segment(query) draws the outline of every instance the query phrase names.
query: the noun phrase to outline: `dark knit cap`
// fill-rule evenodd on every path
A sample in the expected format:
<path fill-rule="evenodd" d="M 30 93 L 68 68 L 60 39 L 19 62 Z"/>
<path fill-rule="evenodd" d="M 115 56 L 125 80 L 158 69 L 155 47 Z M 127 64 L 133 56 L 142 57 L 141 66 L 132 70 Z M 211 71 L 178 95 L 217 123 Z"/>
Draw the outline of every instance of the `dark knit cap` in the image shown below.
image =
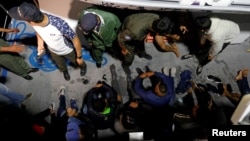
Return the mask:
<path fill-rule="evenodd" d="M 88 13 L 86 14 L 81 17 L 81 21 L 80 24 L 83 31 L 88 32 L 94 29 L 94 27 L 98 24 L 97 17 L 95 14 L 91 13 Z"/>

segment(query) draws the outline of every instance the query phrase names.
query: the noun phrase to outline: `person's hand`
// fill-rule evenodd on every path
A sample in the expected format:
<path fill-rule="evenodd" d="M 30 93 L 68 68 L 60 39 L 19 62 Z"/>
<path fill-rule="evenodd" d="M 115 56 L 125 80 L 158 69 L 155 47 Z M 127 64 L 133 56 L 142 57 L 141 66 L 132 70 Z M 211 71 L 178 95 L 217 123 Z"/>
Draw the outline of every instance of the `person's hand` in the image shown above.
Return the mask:
<path fill-rule="evenodd" d="M 13 33 L 20 32 L 20 30 L 16 28 L 12 28 L 8 30 L 10 31 L 8 32 L 15 32 Z"/>
<path fill-rule="evenodd" d="M 180 28 L 180 29 L 183 35 L 184 34 L 187 32 L 188 32 L 188 30 L 186 26 L 181 25 Z"/>
<path fill-rule="evenodd" d="M 76 61 L 79 66 L 82 66 L 84 62 L 85 61 L 81 58 L 77 58 Z"/>
<path fill-rule="evenodd" d="M 102 87 L 103 84 L 102 83 L 98 83 L 94 86 L 97 87 L 99 87 L 97 88 Z"/>
<path fill-rule="evenodd" d="M 208 59 L 210 61 L 214 59 L 214 56 L 210 55 L 209 54 Z"/>
<path fill-rule="evenodd" d="M 131 53 L 126 49 L 122 49 L 121 52 L 124 56 L 129 56 Z"/>
<path fill-rule="evenodd" d="M 11 52 L 23 52 L 25 49 L 25 45 L 24 44 L 18 45 L 17 46 L 16 41 L 13 45 L 8 47 L 10 51 L 11 49 Z"/>
<path fill-rule="evenodd" d="M 132 101 L 129 105 L 129 107 L 134 108 L 138 108 L 138 104 L 139 106 L 138 102 L 133 101 L 133 103 Z"/>

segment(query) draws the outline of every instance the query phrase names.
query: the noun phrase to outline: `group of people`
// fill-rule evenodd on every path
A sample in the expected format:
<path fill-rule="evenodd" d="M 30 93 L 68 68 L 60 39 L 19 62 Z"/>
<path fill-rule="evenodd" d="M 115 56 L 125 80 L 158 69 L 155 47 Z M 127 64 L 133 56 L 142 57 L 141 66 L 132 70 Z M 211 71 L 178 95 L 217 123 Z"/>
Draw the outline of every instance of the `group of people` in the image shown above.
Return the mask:
<path fill-rule="evenodd" d="M 190 53 L 181 57 L 181 59 L 187 59 L 191 57 L 196 56 L 199 62 L 196 72 L 197 75 L 202 72 L 202 67 L 221 53 L 240 32 L 239 25 L 232 21 L 212 17 L 202 16 L 194 19 L 190 13 L 174 13 L 168 16 L 157 13 L 145 12 L 141 12 L 134 13 L 122 18 L 110 11 L 104 10 L 98 7 L 90 7 L 83 10 L 79 15 L 78 28 L 82 33 L 85 41 L 81 43 L 80 38 L 72 28 L 62 19 L 53 15 L 41 12 L 38 6 L 25 2 L 18 6 L 9 10 L 10 15 L 15 19 L 27 21 L 36 31 L 38 55 L 48 51 L 59 69 L 63 74 L 65 80 L 70 81 L 70 74 L 68 73 L 66 60 L 70 60 L 73 64 L 80 67 L 80 75 L 83 76 L 87 73 L 87 65 L 82 56 L 82 46 L 91 52 L 92 57 L 96 62 L 97 69 L 101 67 L 103 58 L 103 53 L 108 52 L 114 57 L 121 59 L 123 69 L 127 75 L 127 84 L 129 100 L 124 103 L 120 92 L 112 86 L 102 81 L 97 82 L 97 84 L 84 95 L 82 106 L 80 109 L 77 104 L 74 98 L 70 99 L 70 107 L 66 108 L 65 95 L 65 88 L 60 89 L 60 104 L 57 114 L 55 114 L 55 105 L 51 103 L 50 108 L 35 116 L 32 121 L 32 128 L 38 135 L 43 137 L 43 139 L 54 138 L 70 141 L 89 140 L 94 140 L 98 138 L 97 130 L 110 128 L 119 136 L 128 135 L 129 132 L 140 131 L 144 132 L 146 141 L 152 139 L 158 141 L 178 138 L 180 134 L 190 131 L 195 131 L 189 139 L 200 138 L 207 138 L 208 129 L 214 125 L 226 125 L 230 124 L 230 116 L 237 105 L 242 96 L 250 91 L 248 83 L 246 78 L 248 74 L 248 69 L 241 70 L 237 73 L 236 80 L 241 92 L 237 94 L 233 93 L 229 86 L 225 86 L 221 82 L 217 89 L 209 85 L 197 84 L 189 78 L 187 79 L 184 91 L 188 94 L 179 101 L 174 86 L 175 68 L 168 69 L 164 67 L 163 72 L 153 71 L 147 65 L 144 72 L 139 68 L 137 69 L 138 75 L 133 81 L 131 74 L 130 68 L 136 55 L 151 61 L 152 57 L 145 49 L 145 38 L 150 34 L 153 38 L 156 47 L 165 52 L 173 52 L 177 58 L 181 56 L 176 42 L 182 42 L 189 48 Z M 29 67 L 22 57 L 15 53 L 23 51 L 25 45 L 10 45 L 0 39 L 0 58 L 0 65 L 21 76 L 28 80 L 32 79 L 29 73 L 38 71 L 38 69 Z M 214 97 L 216 94 L 233 104 L 216 103 Z M 4 32 L 18 32 L 18 29 L 8 29 L 0 28 Z M 51 114 L 51 123 L 44 123 L 44 118 Z M 146 78 L 150 79 L 150 86 L 145 87 L 143 82 Z M 27 99 L 32 96 L 28 95 L 19 98 L 19 103 Z M 117 78 L 113 67 L 111 70 L 112 77 Z M 189 123 L 195 126 L 184 126 Z"/>
<path fill-rule="evenodd" d="M 70 75 L 67 70 L 66 59 L 76 66 L 80 66 L 80 75 L 85 76 L 87 69 L 87 65 L 82 57 L 82 47 L 86 48 L 90 53 L 93 59 L 96 63 L 97 68 L 101 68 L 103 57 L 103 53 L 107 52 L 121 60 L 123 69 L 127 74 L 131 74 L 130 67 L 136 54 L 140 57 L 151 60 L 152 56 L 145 49 L 145 40 L 148 34 L 153 36 L 155 46 L 164 52 L 173 52 L 177 58 L 181 56 L 176 42 L 183 42 L 190 49 L 190 54 L 184 55 L 180 59 L 187 59 L 195 55 L 199 61 L 196 73 L 198 76 L 202 71 L 202 67 L 213 59 L 228 45 L 241 32 L 238 24 L 229 20 L 205 16 L 198 17 L 194 19 L 191 13 L 174 12 L 165 14 L 161 13 L 145 12 L 140 12 L 129 14 L 124 17 L 120 17 L 112 12 L 99 7 L 89 7 L 80 12 L 78 22 L 78 28 L 81 32 L 84 39 L 81 40 L 74 30 L 62 19 L 53 15 L 41 12 L 39 8 L 35 5 L 30 3 L 24 2 L 20 6 L 9 9 L 9 14 L 13 18 L 26 21 L 35 29 L 37 38 L 37 45 L 38 55 L 48 51 L 59 69 L 63 74 L 66 81 L 70 80 Z M 26 66 L 26 71 L 19 74 L 20 70 L 16 73 L 29 80 L 32 78 L 27 74 L 31 70 Z M 10 32 L 18 32 L 18 29 L 3 29 L 3 31 Z M 16 47 L 15 52 L 23 50 Z M 34 69 L 32 72 L 38 71 Z M 9 65 L 14 66 L 14 65 L 8 63 Z M 8 68 L 8 66 L 1 66 Z M 6 64 L 5 62 L 0 64 Z"/>

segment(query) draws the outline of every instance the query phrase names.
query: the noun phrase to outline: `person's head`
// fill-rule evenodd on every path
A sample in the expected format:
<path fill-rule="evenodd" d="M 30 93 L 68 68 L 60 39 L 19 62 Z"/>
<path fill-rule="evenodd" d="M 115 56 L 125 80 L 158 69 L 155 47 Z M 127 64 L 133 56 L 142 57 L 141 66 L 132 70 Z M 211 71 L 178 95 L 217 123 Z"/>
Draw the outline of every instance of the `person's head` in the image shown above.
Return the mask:
<path fill-rule="evenodd" d="M 33 4 L 27 2 L 23 2 L 22 4 L 17 7 L 14 7 L 9 10 L 9 13 L 12 18 L 19 20 L 23 20 L 29 22 L 39 23 L 43 21 L 44 17 L 44 14 Z"/>
<path fill-rule="evenodd" d="M 180 30 L 170 18 L 166 17 L 163 17 L 159 19 L 154 21 L 152 24 L 152 29 L 158 34 L 164 36 L 168 36 L 173 35 L 171 36 L 175 35 L 176 36 L 181 34 L 181 31 Z M 172 37 L 175 38 L 177 37 Z"/>
<path fill-rule="evenodd" d="M 92 105 L 94 110 L 97 112 L 98 112 L 105 115 L 110 113 L 111 111 L 110 107 L 108 106 L 107 99 L 103 98 L 99 98 L 99 99 L 94 100 Z"/>
<path fill-rule="evenodd" d="M 88 14 L 84 14 L 80 19 L 78 24 L 78 28 L 83 32 L 83 34 L 87 35 L 92 31 L 98 27 L 100 22 L 98 16 L 96 14 L 90 13 L 86 13 Z"/>
<path fill-rule="evenodd" d="M 127 129 L 133 129 L 137 127 L 138 126 L 137 123 L 137 118 L 136 114 L 128 110 L 126 111 L 124 111 L 121 116 L 121 122 L 124 128 Z"/>
<path fill-rule="evenodd" d="M 195 23 L 196 27 L 202 31 L 202 32 L 206 34 L 206 33 L 209 29 L 210 28 L 212 23 L 210 18 L 207 16 L 203 16 L 195 18 Z"/>
<path fill-rule="evenodd" d="M 159 79 L 154 87 L 154 93 L 158 96 L 165 96 L 167 93 L 167 86 L 162 82 L 163 81 Z"/>

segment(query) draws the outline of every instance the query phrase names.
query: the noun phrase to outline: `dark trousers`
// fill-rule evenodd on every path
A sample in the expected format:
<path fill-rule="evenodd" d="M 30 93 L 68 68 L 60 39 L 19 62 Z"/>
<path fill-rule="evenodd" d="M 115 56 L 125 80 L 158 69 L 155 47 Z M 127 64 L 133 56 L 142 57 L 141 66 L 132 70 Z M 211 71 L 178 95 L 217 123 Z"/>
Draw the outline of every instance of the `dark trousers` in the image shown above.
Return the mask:
<path fill-rule="evenodd" d="M 67 59 L 75 65 L 77 65 L 76 60 L 76 56 L 74 51 L 72 51 L 72 52 L 66 55 L 58 55 L 52 52 L 50 52 L 50 54 L 52 58 L 55 62 L 58 68 L 61 72 L 66 71 L 67 71 L 67 66 L 66 59 Z"/>
<path fill-rule="evenodd" d="M 247 77 L 244 77 L 240 80 L 238 80 L 236 81 L 239 89 L 242 95 L 244 95 L 250 93 L 250 89 Z"/>
<path fill-rule="evenodd" d="M 133 41 L 133 45 L 132 42 L 130 46 L 130 44 L 126 45 L 126 49 L 131 53 L 129 54 L 125 56 L 124 55 L 123 61 L 123 65 L 128 66 L 130 66 L 132 64 L 135 57 L 135 53 L 136 54 L 140 57 L 146 54 L 145 48 L 144 41 Z"/>
<path fill-rule="evenodd" d="M 204 66 L 210 62 L 212 60 L 208 60 L 209 52 L 209 51 L 211 47 L 211 43 L 208 41 L 206 41 L 205 45 L 202 46 L 202 49 L 201 49 L 195 54 L 197 58 L 199 61 L 199 65 Z M 224 43 L 222 48 L 220 52 L 217 54 L 219 54 L 231 43 Z"/>
<path fill-rule="evenodd" d="M 59 105 L 58 111 L 57 112 L 57 116 L 59 117 L 63 117 L 61 116 L 65 115 L 66 111 L 66 103 L 65 96 L 64 95 L 60 95 L 59 100 L 60 100 Z"/>

